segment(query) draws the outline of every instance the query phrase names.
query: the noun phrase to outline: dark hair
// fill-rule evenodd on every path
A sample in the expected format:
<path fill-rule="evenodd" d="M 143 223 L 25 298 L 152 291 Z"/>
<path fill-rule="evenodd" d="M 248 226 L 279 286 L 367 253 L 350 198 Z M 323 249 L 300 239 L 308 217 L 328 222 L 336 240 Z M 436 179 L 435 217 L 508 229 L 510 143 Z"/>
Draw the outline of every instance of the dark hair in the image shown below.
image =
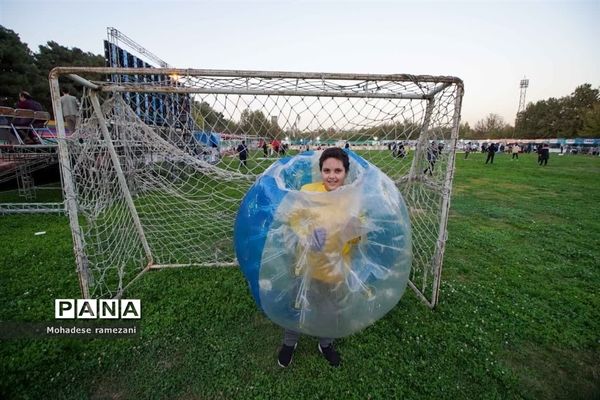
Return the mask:
<path fill-rule="evenodd" d="M 62 88 L 62 93 L 64 94 L 68 94 L 70 93 L 68 88 Z"/>
<path fill-rule="evenodd" d="M 320 157 L 319 162 L 319 167 L 321 171 L 323 166 L 324 161 L 330 158 L 334 158 L 340 160 L 343 164 L 346 174 L 349 170 L 349 158 L 347 153 L 342 149 L 338 147 L 331 147 L 324 150 Z"/>

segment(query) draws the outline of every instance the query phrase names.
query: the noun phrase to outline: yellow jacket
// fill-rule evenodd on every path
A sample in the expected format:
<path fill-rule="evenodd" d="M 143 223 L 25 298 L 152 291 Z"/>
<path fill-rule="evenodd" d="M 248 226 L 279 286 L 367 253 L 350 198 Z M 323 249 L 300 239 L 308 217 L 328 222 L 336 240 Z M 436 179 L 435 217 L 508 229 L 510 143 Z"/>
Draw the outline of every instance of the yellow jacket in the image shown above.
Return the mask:
<path fill-rule="evenodd" d="M 352 217 L 348 213 L 350 201 L 346 196 L 335 197 L 332 201 L 317 201 L 309 208 L 301 208 L 293 211 L 289 219 L 289 225 L 300 239 L 297 254 L 295 273 L 297 275 L 307 272 L 311 278 L 327 283 L 337 283 L 343 281 L 350 266 L 350 258 L 353 247 L 361 240 L 360 236 L 347 240 L 342 239 L 349 233 L 345 232 Z M 312 249 L 310 245 L 315 229 L 325 229 L 325 238 L 322 248 L 318 250 Z M 322 181 L 303 185 L 300 191 L 309 192 L 327 192 Z"/>

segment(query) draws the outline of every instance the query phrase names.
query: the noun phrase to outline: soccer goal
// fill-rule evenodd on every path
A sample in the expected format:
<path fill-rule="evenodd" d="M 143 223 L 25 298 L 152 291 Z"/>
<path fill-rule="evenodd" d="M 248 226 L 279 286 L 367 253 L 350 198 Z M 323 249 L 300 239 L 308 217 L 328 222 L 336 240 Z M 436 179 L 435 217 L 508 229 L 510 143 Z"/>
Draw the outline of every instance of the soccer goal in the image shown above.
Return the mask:
<path fill-rule="evenodd" d="M 434 308 L 438 300 L 463 89 L 462 81 L 456 77 L 432 76 L 209 70 L 149 68 L 145 69 L 58 67 L 49 74 L 59 137 L 59 152 L 66 204 L 70 220 L 82 296 L 98 298 L 118 296 L 142 274 L 152 269 L 191 266 L 237 266 L 233 248 L 233 222 L 241 200 L 256 178 L 278 158 L 331 146 L 348 147 L 381 169 L 396 183 L 408 206 L 412 223 L 414 260 L 409 285 L 425 303 Z M 81 111 L 75 133 L 65 138 L 58 83 L 68 77 L 84 87 Z M 247 160 L 239 159 L 242 140 L 249 150 Z"/>

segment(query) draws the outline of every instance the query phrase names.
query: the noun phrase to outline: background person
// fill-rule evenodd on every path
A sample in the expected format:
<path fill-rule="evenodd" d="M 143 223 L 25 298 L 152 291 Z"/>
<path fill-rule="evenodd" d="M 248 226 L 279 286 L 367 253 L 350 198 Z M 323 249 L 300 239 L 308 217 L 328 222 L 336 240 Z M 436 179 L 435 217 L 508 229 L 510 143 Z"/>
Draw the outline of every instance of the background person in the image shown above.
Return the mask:
<path fill-rule="evenodd" d="M 239 156 L 241 166 L 242 165 L 247 166 L 248 148 L 244 140 L 243 139 L 240 145 L 239 144 L 236 150 Z"/>
<path fill-rule="evenodd" d="M 511 160 L 516 158 L 518 161 L 518 156 L 521 149 L 519 145 L 518 144 L 514 144 L 512 147 L 512 156 Z"/>
<path fill-rule="evenodd" d="M 61 90 L 63 94 L 60 99 L 64 119 L 66 127 L 70 133 L 74 132 L 76 128 L 77 119 L 79 108 L 79 103 L 77 99 L 73 96 L 69 94 L 69 89 L 65 88 Z"/>
<path fill-rule="evenodd" d="M 489 164 L 487 163 L 490 162 L 490 164 L 493 164 L 495 153 L 497 150 L 496 144 L 494 143 L 492 143 L 488 146 L 487 151 L 487 156 L 485 164 Z"/>
<path fill-rule="evenodd" d="M 19 95 L 19 101 L 16 103 L 15 108 L 20 109 L 26 109 L 36 111 L 43 111 L 43 108 L 39 102 L 35 101 L 29 93 L 25 91 L 21 91 Z M 33 132 L 29 127 L 25 129 L 17 129 L 21 138 L 25 144 L 39 144 L 39 141 Z M 18 127 L 20 126 L 25 127 L 29 125 L 34 121 L 30 118 L 16 118 L 13 122 L 14 126 Z M 33 127 L 41 127 L 36 125 L 34 123 Z"/>
<path fill-rule="evenodd" d="M 549 145 L 547 144 L 542 145 L 544 146 L 540 145 L 539 160 L 539 165 L 543 165 L 546 166 L 548 162 L 549 156 Z"/>

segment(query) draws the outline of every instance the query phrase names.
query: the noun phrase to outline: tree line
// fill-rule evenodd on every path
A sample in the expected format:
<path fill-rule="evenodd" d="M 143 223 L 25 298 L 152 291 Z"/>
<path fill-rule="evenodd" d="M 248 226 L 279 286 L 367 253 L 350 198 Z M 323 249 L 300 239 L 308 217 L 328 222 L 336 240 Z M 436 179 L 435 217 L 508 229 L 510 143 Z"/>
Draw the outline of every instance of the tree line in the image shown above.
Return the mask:
<path fill-rule="evenodd" d="M 90 52 L 85 52 L 78 48 L 67 48 L 53 41 L 48 41 L 46 45 L 40 45 L 37 53 L 32 52 L 27 45 L 21 41 L 19 35 L 10 29 L 0 26 L 0 105 L 13 107 L 18 100 L 19 93 L 24 90 L 30 93 L 34 99 L 40 103 L 44 109 L 52 114 L 52 104 L 48 76 L 51 69 L 57 66 L 74 66 L 101 67 L 105 65 L 104 57 Z M 61 88 L 67 87 L 75 96 L 81 95 L 81 89 L 68 80 L 60 81 Z"/>
<path fill-rule="evenodd" d="M 493 113 L 478 121 L 472 129 L 467 122 L 461 123 L 459 137 L 466 139 L 486 139 L 491 138 L 600 137 L 600 103 L 599 88 L 592 88 L 592 84 L 586 83 L 577 87 L 572 94 L 557 99 L 551 98 L 528 104 L 525 110 L 518 115 L 514 126 L 504 121 L 500 115 Z M 40 45 L 36 53 L 32 52 L 13 30 L 0 26 L 0 105 L 13 106 L 18 100 L 18 93 L 23 90 L 27 91 L 48 111 L 52 114 L 52 107 L 48 77 L 50 70 L 56 66 L 77 66 L 100 67 L 105 65 L 104 57 L 75 47 L 69 48 L 49 40 L 46 45 Z M 248 134 L 273 138 L 285 135 L 293 136 L 296 132 L 282 130 L 275 121 L 270 121 L 261 110 L 244 110 L 238 122 L 228 119 L 205 102 L 193 102 L 192 113 L 194 119 L 200 128 L 229 133 Z M 365 140 L 371 140 L 375 137 L 381 138 L 403 136 L 413 140 L 419 136 L 420 127 L 413 122 L 387 122 L 371 127 L 352 130 L 320 128 L 310 132 L 302 132 L 302 136 L 319 137 L 323 139 L 342 139 L 350 137 Z M 66 87 L 76 96 L 81 95 L 81 89 L 68 80 L 60 81 L 61 87 Z"/>
<path fill-rule="evenodd" d="M 468 123 L 461 123 L 460 137 L 468 139 L 509 138 L 563 138 L 586 137 L 600 137 L 600 88 L 592 88 L 592 84 L 586 83 L 577 87 L 572 94 L 557 99 L 555 98 L 529 103 L 524 111 L 518 114 L 514 127 L 507 123 L 498 114 L 492 113 L 477 122 L 474 128 L 470 127 Z"/>

